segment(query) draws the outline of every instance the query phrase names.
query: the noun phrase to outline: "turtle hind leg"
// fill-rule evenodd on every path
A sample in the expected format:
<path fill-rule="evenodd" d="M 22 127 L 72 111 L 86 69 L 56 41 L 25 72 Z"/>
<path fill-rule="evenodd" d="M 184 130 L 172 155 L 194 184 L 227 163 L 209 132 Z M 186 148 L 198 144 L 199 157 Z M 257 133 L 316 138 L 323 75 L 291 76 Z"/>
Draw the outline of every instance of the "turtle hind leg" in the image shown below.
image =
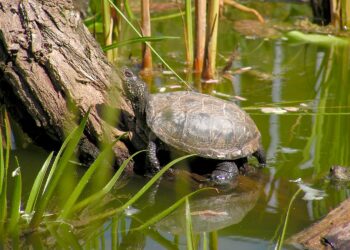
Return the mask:
<path fill-rule="evenodd" d="M 211 176 L 211 180 L 214 184 L 219 185 L 225 185 L 229 184 L 238 176 L 239 172 L 237 165 L 232 161 L 225 161 L 218 164 L 217 163 L 216 169 L 212 172 Z"/>
<path fill-rule="evenodd" d="M 258 161 L 260 165 L 265 166 L 266 164 L 266 157 L 265 152 L 262 146 L 257 150 L 257 151 L 253 153 L 253 155 Z"/>

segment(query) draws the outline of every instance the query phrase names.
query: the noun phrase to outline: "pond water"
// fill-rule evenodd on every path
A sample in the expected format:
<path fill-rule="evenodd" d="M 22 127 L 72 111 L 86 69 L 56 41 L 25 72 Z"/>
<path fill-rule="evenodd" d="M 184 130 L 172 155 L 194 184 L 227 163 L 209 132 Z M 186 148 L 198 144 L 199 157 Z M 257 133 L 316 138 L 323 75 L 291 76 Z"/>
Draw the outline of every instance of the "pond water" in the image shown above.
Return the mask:
<path fill-rule="evenodd" d="M 240 176 L 233 190 L 220 192 L 206 191 L 190 200 L 192 216 L 193 230 L 198 233 L 199 246 L 210 242 L 212 249 L 273 249 L 281 232 L 290 200 L 298 189 L 300 184 L 290 181 L 300 179 L 302 183 L 317 190 L 316 197 L 305 197 L 303 192 L 297 196 L 291 208 L 286 237 L 293 235 L 324 216 L 328 211 L 349 196 L 349 187 L 334 187 L 325 180 L 331 165 L 350 165 L 350 129 L 349 60 L 350 50 L 346 47 L 322 46 L 315 44 L 295 44 L 284 38 L 282 34 L 274 38 L 246 36 L 234 30 L 235 11 L 227 13 L 226 19 L 220 21 L 218 47 L 218 72 L 227 65 L 227 60 L 235 52 L 233 64 L 228 67 L 228 77 L 219 76 L 219 84 L 193 84 L 193 77 L 183 73 L 184 44 L 182 39 L 164 41 L 155 45 L 156 49 L 190 84 L 203 92 L 234 101 L 251 115 L 261 132 L 262 140 L 267 156 L 267 166 L 250 176 Z M 117 227 L 121 229 L 117 235 L 120 249 L 186 249 L 185 210 L 179 210 L 173 215 L 160 222 L 146 231 L 132 231 L 128 229 L 141 221 L 145 221 L 169 206 L 197 187 L 191 180 L 186 181 L 173 182 L 165 181 L 159 184 L 158 190 L 149 193 L 134 205 L 135 215 L 122 217 L 117 223 L 112 219 L 105 222 L 104 240 L 90 247 L 110 249 L 115 242 L 115 231 Z M 305 4 L 270 4 L 269 9 L 283 10 L 280 15 L 275 14 L 273 21 L 295 21 L 301 16 L 311 12 Z M 152 92 L 167 90 L 173 91 L 186 88 L 172 75 L 164 74 L 160 69 L 150 82 Z M 182 36 L 182 20 L 178 19 L 155 21 L 152 26 L 154 35 Z M 23 149 L 19 146 L 15 152 L 21 161 L 40 166 L 37 162 L 42 162 L 45 155 L 33 145 Z M 116 190 L 112 195 L 123 197 L 132 195 L 148 181 L 139 176 L 135 176 L 121 189 Z M 132 59 L 140 54 L 139 44 L 121 49 L 122 58 L 132 55 Z M 33 178 L 30 173 L 35 173 L 32 169 L 23 175 L 24 181 L 30 183 Z M 128 59 L 123 59 L 118 64 L 134 64 Z M 252 160 L 251 165 L 258 165 Z"/>

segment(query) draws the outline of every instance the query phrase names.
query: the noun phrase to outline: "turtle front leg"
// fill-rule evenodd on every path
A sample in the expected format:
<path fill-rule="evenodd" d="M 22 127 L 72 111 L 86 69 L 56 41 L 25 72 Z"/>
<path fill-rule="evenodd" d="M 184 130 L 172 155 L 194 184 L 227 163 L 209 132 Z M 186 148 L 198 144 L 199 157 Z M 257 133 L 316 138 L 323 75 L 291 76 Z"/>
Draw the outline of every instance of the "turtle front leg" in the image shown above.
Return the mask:
<path fill-rule="evenodd" d="M 156 140 L 150 140 L 148 146 L 147 156 L 148 164 L 150 165 L 148 168 L 149 171 L 152 175 L 160 171 L 161 167 L 160 163 L 157 156 L 157 145 L 155 141 Z"/>
<path fill-rule="evenodd" d="M 215 183 L 213 184 L 220 185 L 225 185 L 229 184 L 233 181 L 237 175 L 238 177 L 239 171 L 237 165 L 232 161 L 225 161 L 218 164 L 217 163 L 216 169 L 212 172 L 211 177 L 211 181 Z"/>
<path fill-rule="evenodd" d="M 257 159 L 261 166 L 262 164 L 262 166 L 266 165 L 266 157 L 265 152 L 262 146 L 259 147 L 257 151 L 253 153 L 253 156 Z"/>

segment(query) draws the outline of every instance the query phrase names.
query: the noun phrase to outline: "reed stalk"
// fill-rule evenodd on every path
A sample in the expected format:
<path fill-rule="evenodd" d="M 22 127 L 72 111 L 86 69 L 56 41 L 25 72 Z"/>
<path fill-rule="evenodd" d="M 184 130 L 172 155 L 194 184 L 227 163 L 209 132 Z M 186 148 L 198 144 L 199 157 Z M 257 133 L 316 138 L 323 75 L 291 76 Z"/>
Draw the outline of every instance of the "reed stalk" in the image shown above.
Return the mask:
<path fill-rule="evenodd" d="M 346 30 L 349 28 L 350 24 L 350 2 L 346 0 L 330 0 L 330 4 L 331 24 L 337 29 Z"/>
<path fill-rule="evenodd" d="M 195 21 L 196 31 L 195 50 L 194 69 L 195 73 L 201 74 L 203 69 L 205 51 L 206 33 L 206 11 L 207 1 L 205 0 L 196 0 L 195 3 Z"/>
<path fill-rule="evenodd" d="M 216 62 L 217 40 L 218 27 L 219 9 L 219 0 L 209 0 L 208 11 L 208 18 L 207 25 L 208 23 L 207 38 L 207 45 L 205 61 L 205 67 L 203 73 L 203 78 L 206 80 L 214 79 L 215 78 L 216 68 Z"/>
<path fill-rule="evenodd" d="M 112 44 L 113 42 L 112 33 L 113 35 L 112 29 L 113 31 L 113 20 L 111 14 L 111 10 L 110 5 L 108 0 L 102 0 L 101 3 L 101 10 L 103 21 L 103 28 L 104 46 L 107 46 Z M 109 61 L 113 61 L 113 51 L 108 51 L 107 50 L 106 55 Z"/>
<path fill-rule="evenodd" d="M 209 249 L 213 250 L 217 250 L 219 249 L 218 247 L 219 243 L 218 238 L 218 232 L 216 231 L 214 231 L 209 233 Z"/>
<path fill-rule="evenodd" d="M 110 6 L 111 12 L 111 16 L 113 21 L 112 34 L 113 35 L 112 40 L 113 43 L 117 42 L 121 40 L 121 18 L 118 14 L 115 9 Z M 118 57 L 118 50 L 119 49 L 115 48 L 112 50 L 113 56 L 113 60 L 115 61 Z M 121 4 L 121 0 L 116 0 L 116 4 L 120 9 L 122 8 Z"/>
<path fill-rule="evenodd" d="M 185 0 L 185 15 L 186 19 L 185 24 L 185 33 L 186 53 L 186 61 L 188 65 L 193 65 L 193 30 L 192 25 L 193 27 L 192 20 L 192 11 L 191 0 Z"/>
<path fill-rule="evenodd" d="M 151 36 L 151 32 L 150 11 L 150 1 L 148 0 L 142 0 L 141 3 L 141 20 L 142 32 L 142 36 L 146 36 L 150 37 Z M 148 72 L 152 70 L 152 55 L 150 47 L 145 43 L 143 43 L 142 46 L 142 55 L 143 59 L 142 64 L 143 71 Z"/>
<path fill-rule="evenodd" d="M 342 14 L 341 12 L 342 25 L 342 29 L 348 29 L 350 26 L 350 1 L 346 0 L 342 0 L 342 4 L 341 8 Z"/>

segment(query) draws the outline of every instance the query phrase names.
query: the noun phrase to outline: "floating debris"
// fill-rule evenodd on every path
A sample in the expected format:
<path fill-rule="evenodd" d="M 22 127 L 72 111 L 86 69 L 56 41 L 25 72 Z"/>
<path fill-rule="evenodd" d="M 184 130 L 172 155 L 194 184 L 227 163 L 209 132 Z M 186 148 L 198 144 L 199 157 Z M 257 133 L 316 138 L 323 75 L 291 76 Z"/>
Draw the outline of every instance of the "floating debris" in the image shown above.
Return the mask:
<path fill-rule="evenodd" d="M 135 208 L 131 206 L 127 207 L 124 211 L 125 215 L 127 216 L 131 216 L 140 212 L 140 210 Z"/>
<path fill-rule="evenodd" d="M 319 189 L 312 188 L 307 184 L 303 183 L 302 179 L 301 178 L 297 178 L 299 179 L 291 180 L 289 181 L 292 182 L 297 183 L 297 184 L 301 190 L 305 193 L 302 199 L 305 200 L 309 201 L 316 200 L 321 200 L 325 197 L 327 196 L 326 192 L 322 190 L 317 190 Z"/>
<path fill-rule="evenodd" d="M 233 98 L 234 98 L 241 101 L 247 101 L 247 98 L 246 98 L 239 96 L 235 95 L 237 96 L 233 96 Z"/>
<path fill-rule="evenodd" d="M 164 75 L 173 75 L 174 73 L 172 71 L 168 70 L 163 70 L 162 73 Z"/>
<path fill-rule="evenodd" d="M 165 87 L 161 87 L 160 89 L 159 87 L 159 92 L 165 92 L 166 90 L 166 88 Z"/>
<path fill-rule="evenodd" d="M 250 70 L 252 70 L 252 67 L 250 66 L 246 67 L 243 67 L 238 69 L 234 71 L 233 70 L 233 74 L 241 74 Z"/>
<path fill-rule="evenodd" d="M 281 108 L 277 107 L 263 107 L 265 108 L 261 108 L 261 111 L 264 113 L 282 114 L 286 113 L 287 111 Z"/>
<path fill-rule="evenodd" d="M 204 83 L 211 84 L 215 84 L 219 82 L 219 80 L 217 79 L 211 79 L 207 80 L 203 80 Z"/>
<path fill-rule="evenodd" d="M 289 112 L 295 112 L 299 111 L 299 108 L 297 107 L 284 107 L 283 109 Z"/>
<path fill-rule="evenodd" d="M 300 150 L 296 149 L 287 147 L 281 147 L 281 149 L 282 153 L 289 154 L 293 154 L 298 152 Z"/>
<path fill-rule="evenodd" d="M 321 200 L 328 195 L 325 192 L 325 191 L 312 188 L 307 185 L 302 183 L 298 183 L 299 186 L 305 193 L 304 197 L 301 199 L 310 201 L 313 200 Z"/>
<path fill-rule="evenodd" d="M 174 89 L 178 89 L 183 87 L 180 85 L 172 85 L 167 88 Z"/>
<path fill-rule="evenodd" d="M 226 98 L 231 98 L 229 99 L 234 98 L 232 96 L 221 92 L 216 92 L 218 91 L 214 90 L 212 92 L 214 95 Z"/>
<path fill-rule="evenodd" d="M 197 211 L 191 212 L 191 215 L 196 215 L 209 217 L 210 216 L 228 216 L 228 213 L 225 211 L 219 212 L 221 211 L 208 210 L 204 210 L 202 211 Z"/>

